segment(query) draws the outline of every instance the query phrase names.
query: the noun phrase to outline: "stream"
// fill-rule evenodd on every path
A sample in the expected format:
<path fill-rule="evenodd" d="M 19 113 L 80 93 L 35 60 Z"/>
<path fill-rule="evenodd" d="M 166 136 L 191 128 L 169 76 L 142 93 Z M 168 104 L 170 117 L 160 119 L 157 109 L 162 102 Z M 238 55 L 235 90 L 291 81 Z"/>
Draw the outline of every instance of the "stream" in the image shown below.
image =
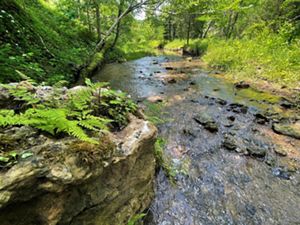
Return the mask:
<path fill-rule="evenodd" d="M 114 89 L 118 89 L 128 92 L 146 111 L 152 108 L 152 116 L 157 117 L 161 120 L 158 124 L 159 136 L 165 140 L 163 157 L 171 173 L 167 174 L 165 169 L 160 169 L 157 173 L 155 188 L 155 196 L 144 224 L 175 225 L 217 225 L 230 224 L 293 225 L 300 224 L 300 176 L 299 172 L 300 156 L 300 140 L 292 137 L 278 134 L 272 128 L 273 123 L 281 123 L 292 124 L 299 127 L 299 111 L 292 107 L 284 107 L 280 106 L 282 99 L 271 94 L 255 90 L 250 87 L 238 88 L 221 74 L 207 71 L 201 67 L 201 61 L 168 54 L 148 57 L 120 64 L 109 64 L 93 77 L 94 81 L 109 82 Z"/>

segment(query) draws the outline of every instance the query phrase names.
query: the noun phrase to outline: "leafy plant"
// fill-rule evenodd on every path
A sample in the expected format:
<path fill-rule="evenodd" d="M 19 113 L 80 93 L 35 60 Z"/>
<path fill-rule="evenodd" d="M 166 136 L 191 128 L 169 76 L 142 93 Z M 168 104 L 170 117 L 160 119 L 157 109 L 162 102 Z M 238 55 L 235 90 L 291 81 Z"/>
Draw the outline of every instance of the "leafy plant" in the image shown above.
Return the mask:
<path fill-rule="evenodd" d="M 0 155 L 0 168 L 5 168 L 10 167 L 16 164 L 19 160 L 28 158 L 32 156 L 33 154 L 33 153 L 28 151 L 24 151 L 20 153 L 14 152 L 16 151 L 10 151 L 12 152 L 5 153 Z"/>
<path fill-rule="evenodd" d="M 124 125 L 126 124 L 128 113 L 132 112 L 136 110 L 136 106 L 124 93 L 113 91 L 106 87 L 108 83 L 97 83 L 93 84 L 89 79 L 85 82 L 87 86 L 77 91 L 70 91 L 65 98 L 61 98 L 61 94 L 60 89 L 54 91 L 51 95 L 44 99 L 40 97 L 35 93 L 29 91 L 27 87 L 21 85 L 17 86 L 7 85 L 1 85 L 6 88 L 12 97 L 14 102 L 17 102 L 18 108 L 14 109 L 4 109 L 0 110 L 0 127 L 24 125 L 34 127 L 54 135 L 65 133 L 84 141 L 97 144 L 98 142 L 86 134 L 85 130 L 95 131 L 96 132 L 108 130 L 108 124 L 114 122 Z"/>
<path fill-rule="evenodd" d="M 146 214 L 139 214 L 134 216 L 128 221 L 127 225 L 134 225 L 140 220 L 146 216 Z"/>

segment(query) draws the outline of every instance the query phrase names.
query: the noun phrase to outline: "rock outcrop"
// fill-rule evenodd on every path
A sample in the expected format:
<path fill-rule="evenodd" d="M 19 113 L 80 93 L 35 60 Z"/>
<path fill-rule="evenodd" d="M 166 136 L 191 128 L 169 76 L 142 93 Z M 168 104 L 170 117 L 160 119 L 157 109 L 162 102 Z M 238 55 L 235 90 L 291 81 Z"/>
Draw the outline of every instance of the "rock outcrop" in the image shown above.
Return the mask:
<path fill-rule="evenodd" d="M 153 125 L 141 119 L 132 117 L 128 126 L 123 130 L 117 133 L 102 135 L 100 145 L 89 144 L 70 137 L 66 138 L 55 139 L 28 127 L 23 127 L 0 130 L 0 144 L 2 148 L 7 143 L 13 143 L 10 147 L 17 151 L 25 150 L 33 155 L 25 159 L 21 159 L 10 168 L 0 169 L 0 217 L 1 225 L 53 225 L 57 224 L 80 225 L 99 225 L 126 224 L 130 216 L 147 209 L 153 196 L 153 183 L 155 170 L 154 145 L 157 130 Z"/>

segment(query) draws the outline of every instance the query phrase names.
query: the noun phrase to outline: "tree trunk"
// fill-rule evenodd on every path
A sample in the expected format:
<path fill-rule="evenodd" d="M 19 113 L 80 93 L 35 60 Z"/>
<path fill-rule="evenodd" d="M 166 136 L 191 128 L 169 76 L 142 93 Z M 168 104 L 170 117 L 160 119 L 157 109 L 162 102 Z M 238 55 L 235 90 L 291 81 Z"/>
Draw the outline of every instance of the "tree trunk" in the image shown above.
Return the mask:
<path fill-rule="evenodd" d="M 117 43 L 118 40 L 120 35 L 121 24 L 121 20 L 119 20 L 116 27 L 116 32 L 114 40 L 111 46 L 111 49 L 113 49 Z M 125 1 L 121 0 L 118 11 L 118 18 L 122 15 L 123 11 L 124 2 Z"/>
<path fill-rule="evenodd" d="M 97 38 L 99 42 L 101 39 L 101 25 L 100 14 L 100 10 L 99 5 L 96 0 L 94 2 L 95 6 L 96 16 L 96 22 Z"/>
<path fill-rule="evenodd" d="M 210 21 L 207 28 L 203 34 L 202 37 L 204 40 L 206 38 L 208 33 L 214 22 L 212 21 Z"/>
<path fill-rule="evenodd" d="M 90 34 L 92 32 L 92 28 L 90 16 L 89 5 L 90 7 L 90 1 L 88 1 L 88 3 L 86 7 L 87 19 L 88 27 Z"/>
<path fill-rule="evenodd" d="M 190 41 L 190 37 L 191 25 L 191 17 L 189 14 L 188 18 L 188 22 L 187 35 L 187 40 L 186 44 L 189 45 Z"/>

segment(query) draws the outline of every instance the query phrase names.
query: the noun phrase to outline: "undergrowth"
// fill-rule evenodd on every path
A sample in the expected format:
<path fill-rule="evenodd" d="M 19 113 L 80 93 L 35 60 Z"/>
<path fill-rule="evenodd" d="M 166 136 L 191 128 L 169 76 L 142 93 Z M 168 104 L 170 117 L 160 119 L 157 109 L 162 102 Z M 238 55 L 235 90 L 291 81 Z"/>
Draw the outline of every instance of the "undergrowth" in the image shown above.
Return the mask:
<path fill-rule="evenodd" d="M 77 67 L 83 63 L 84 56 L 88 54 L 91 44 L 94 39 L 94 35 L 89 33 L 81 24 L 70 20 L 56 10 L 50 7 L 48 2 L 37 0 L 32 1 L 14 0 L 2 0 L 0 4 L 0 82 L 3 83 L 21 81 L 22 79 L 16 71 L 20 71 L 38 82 L 46 82 L 49 84 L 53 84 L 61 80 L 65 80 L 69 82 L 74 81 Z"/>
<path fill-rule="evenodd" d="M 283 35 L 272 33 L 268 31 L 265 31 L 254 37 L 245 36 L 244 38 L 238 39 L 231 39 L 227 40 L 218 38 L 198 39 L 191 40 L 189 46 L 186 45 L 184 40 L 177 39 L 168 43 L 163 47 L 170 50 L 186 49 L 194 55 L 203 55 L 202 59 L 208 66 L 224 72 L 239 80 L 247 79 L 258 80 L 267 80 L 278 84 L 285 85 L 291 88 L 299 86 L 300 80 L 300 39 L 295 39 L 292 43 L 287 42 Z"/>
<path fill-rule="evenodd" d="M 10 94 L 10 103 L 6 109 L 0 109 L 0 127 L 17 126 L 30 126 L 46 132 L 52 135 L 67 134 L 87 142 L 98 144 L 98 141 L 88 135 L 86 131 L 95 132 L 105 131 L 114 127 L 120 128 L 128 123 L 128 114 L 136 112 L 137 106 L 133 102 L 125 93 L 112 90 L 107 87 L 107 83 L 93 83 L 87 79 L 86 86 L 78 90 L 71 90 L 64 94 L 62 89 L 56 89 L 45 97 L 37 92 L 37 87 L 32 86 L 29 82 L 24 82 L 17 85 L 0 85 L 4 89 Z"/>
<path fill-rule="evenodd" d="M 279 36 L 272 35 L 262 35 L 254 39 L 250 39 L 220 40 L 215 39 L 209 40 L 209 46 L 206 54 L 202 59 L 210 66 L 226 72 L 238 79 L 243 79 L 247 78 L 260 80 L 265 79 L 279 84 L 286 85 L 290 87 L 294 87 L 300 83 L 300 42 L 295 41 L 294 43 L 288 44 Z"/>

